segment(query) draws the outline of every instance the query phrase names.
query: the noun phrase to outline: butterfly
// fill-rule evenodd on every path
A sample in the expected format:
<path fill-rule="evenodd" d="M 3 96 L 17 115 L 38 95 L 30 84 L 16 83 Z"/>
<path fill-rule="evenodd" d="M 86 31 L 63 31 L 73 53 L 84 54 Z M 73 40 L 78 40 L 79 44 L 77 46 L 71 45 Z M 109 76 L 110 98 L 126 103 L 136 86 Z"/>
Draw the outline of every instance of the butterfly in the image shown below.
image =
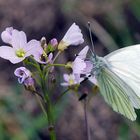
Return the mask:
<path fill-rule="evenodd" d="M 99 57 L 93 53 L 92 52 L 91 63 L 92 61 L 94 67 L 92 70 L 91 75 L 94 75 L 97 81 L 97 84 L 99 88 L 99 90 L 101 94 L 104 98 L 107 103 L 111 106 L 113 110 L 123 115 L 127 118 L 133 121 L 136 120 L 137 115 L 136 114 L 134 108 L 139 109 L 140 107 L 140 45 L 132 45 L 134 46 L 129 46 L 115 51 L 109 54 L 104 57 Z"/>

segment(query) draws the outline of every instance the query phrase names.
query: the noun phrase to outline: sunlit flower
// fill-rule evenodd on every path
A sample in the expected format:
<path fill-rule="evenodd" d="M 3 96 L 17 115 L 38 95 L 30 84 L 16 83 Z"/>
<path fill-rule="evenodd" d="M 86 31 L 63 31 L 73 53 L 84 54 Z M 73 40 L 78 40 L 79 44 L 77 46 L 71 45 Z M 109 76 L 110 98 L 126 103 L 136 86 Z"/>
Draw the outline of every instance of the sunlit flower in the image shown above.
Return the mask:
<path fill-rule="evenodd" d="M 13 27 L 8 27 L 1 33 L 1 37 L 3 41 L 4 42 L 9 44 L 13 43 L 11 42 L 12 40 L 12 31 L 14 30 Z"/>
<path fill-rule="evenodd" d="M 31 55 L 33 55 L 37 53 L 37 52 L 42 50 L 41 46 L 39 41 L 35 40 L 32 40 L 27 43 L 27 40 L 26 35 L 23 31 L 19 31 L 14 29 L 14 30 L 11 31 L 12 35 L 11 33 L 11 40 L 8 42 L 12 45 L 10 46 L 1 46 L 0 49 L 0 57 L 4 58 L 4 59 L 8 60 L 12 63 L 14 63 L 12 64 L 18 63 L 22 61 L 27 57 Z M 3 34 L 3 40 L 8 40 L 6 35 L 5 34 L 5 38 Z"/>
<path fill-rule="evenodd" d="M 83 79 L 84 78 L 80 78 L 79 75 L 69 74 L 64 74 L 63 77 L 65 82 L 60 84 L 63 86 L 70 86 L 78 84 L 80 84 L 80 83 Z"/>
<path fill-rule="evenodd" d="M 14 72 L 15 76 L 19 77 L 18 78 L 18 81 L 19 83 L 23 83 L 27 78 L 31 77 L 31 73 L 27 68 L 23 67 L 21 67 L 17 68 Z"/>
<path fill-rule="evenodd" d="M 77 25 L 74 23 L 73 23 L 68 30 L 61 41 L 60 42 L 58 46 L 58 50 L 63 51 L 70 45 L 78 45 L 83 43 L 84 41 L 83 36 L 81 32 L 81 30 L 78 25 Z"/>
<path fill-rule="evenodd" d="M 72 69 L 74 74 L 86 74 L 90 73 L 93 67 L 92 63 L 89 61 L 84 60 L 86 59 L 87 51 L 88 53 L 89 47 L 87 46 L 83 48 L 79 53 L 75 59 L 72 64 Z"/>

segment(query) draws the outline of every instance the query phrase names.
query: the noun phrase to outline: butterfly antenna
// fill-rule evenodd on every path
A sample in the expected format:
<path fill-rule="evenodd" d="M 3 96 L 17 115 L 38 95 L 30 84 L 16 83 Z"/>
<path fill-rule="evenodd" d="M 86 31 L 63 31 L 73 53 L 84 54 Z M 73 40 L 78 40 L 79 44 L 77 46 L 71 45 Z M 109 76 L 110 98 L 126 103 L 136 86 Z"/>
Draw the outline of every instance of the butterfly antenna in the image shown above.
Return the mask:
<path fill-rule="evenodd" d="M 95 59 L 96 62 L 96 58 L 95 47 L 93 41 L 91 27 L 90 22 L 88 22 L 88 27 L 90 38 L 91 43 L 92 47 L 92 50 L 90 47 L 90 50 L 93 55 Z"/>

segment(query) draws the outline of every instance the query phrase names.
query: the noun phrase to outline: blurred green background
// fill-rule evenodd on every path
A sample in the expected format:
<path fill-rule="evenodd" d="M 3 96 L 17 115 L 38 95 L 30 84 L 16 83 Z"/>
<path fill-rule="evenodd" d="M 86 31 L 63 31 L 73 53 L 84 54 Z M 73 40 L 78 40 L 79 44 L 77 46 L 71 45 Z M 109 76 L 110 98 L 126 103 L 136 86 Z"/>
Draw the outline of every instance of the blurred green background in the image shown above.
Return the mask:
<path fill-rule="evenodd" d="M 55 36 L 59 41 L 61 39 L 71 24 L 75 22 L 80 26 L 86 42 L 80 47 L 71 47 L 60 57 L 60 62 L 65 62 L 68 60 L 73 60 L 75 54 L 87 44 L 90 45 L 90 41 L 87 26 L 87 22 L 90 21 L 93 35 L 93 40 L 95 45 L 95 49 L 98 55 L 103 56 L 112 51 L 130 45 L 140 43 L 140 0 L 56 0 L 0 0 L 0 33 L 7 27 L 12 26 L 15 28 L 26 32 L 29 40 L 33 38 L 41 40 L 42 35 L 46 37 L 48 41 Z M 22 86 L 18 84 L 17 80 L 13 73 L 15 69 L 21 64 L 13 65 L 6 60 L 0 59 L 0 136 L 0 140 L 49 140 L 47 126 L 47 122 L 33 95 L 25 91 L 25 90 Z M 137 110 L 138 117 L 136 122 L 131 122 L 123 117 L 112 111 L 112 110 L 104 101 L 100 94 L 97 94 L 90 100 L 88 108 L 89 112 L 88 115 L 91 132 L 92 140 L 140 140 L 140 111 Z M 56 128 L 58 140 L 85 140 L 85 129 L 83 107 L 74 94 L 71 94 L 65 98 L 64 97 L 55 114 L 57 119 Z M 87 82 L 84 86 L 87 88 L 92 89 L 92 85 Z M 57 85 L 55 94 L 60 94 Z M 3 44 L 1 40 L 0 44 Z M 91 94 L 93 94 L 91 89 Z"/>

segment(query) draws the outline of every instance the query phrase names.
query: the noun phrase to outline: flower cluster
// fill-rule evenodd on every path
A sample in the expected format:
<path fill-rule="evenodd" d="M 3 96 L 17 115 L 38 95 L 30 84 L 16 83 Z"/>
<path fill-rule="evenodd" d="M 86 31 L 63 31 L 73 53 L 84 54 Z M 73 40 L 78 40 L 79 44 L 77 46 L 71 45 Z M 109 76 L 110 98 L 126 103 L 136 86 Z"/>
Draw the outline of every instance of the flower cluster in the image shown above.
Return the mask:
<path fill-rule="evenodd" d="M 57 38 L 53 38 L 47 45 L 45 37 L 42 37 L 41 41 L 40 41 L 33 39 L 29 41 L 27 41 L 27 39 L 26 34 L 22 31 L 17 30 L 12 27 L 8 27 L 2 32 L 1 37 L 4 43 L 9 44 L 0 47 L 0 57 L 10 61 L 11 63 L 15 64 L 21 62 L 25 62 L 29 61 L 30 58 L 34 59 L 37 63 L 44 64 L 45 67 L 48 64 L 52 64 L 53 62 L 53 57 L 54 59 L 53 53 L 56 49 L 60 52 L 64 51 L 68 46 L 73 45 L 78 45 L 83 43 L 84 41 L 83 36 L 81 32 L 81 29 L 74 23 L 73 23 L 68 30 L 62 39 L 58 44 Z M 79 74 L 79 70 L 82 75 L 82 70 L 84 73 L 85 65 L 84 59 L 82 55 L 82 51 L 79 55 L 75 60 L 72 65 L 73 72 L 74 73 L 69 75 L 65 74 L 64 75 L 66 83 L 62 83 L 63 86 L 76 84 L 81 82 L 81 79 Z M 24 67 L 20 67 L 15 70 L 15 74 L 18 78 L 19 83 L 24 83 L 27 87 L 27 83 L 32 80 L 28 80 L 26 79 L 31 79 L 31 73 L 28 69 Z M 81 65 L 78 70 L 77 64 Z"/>
<path fill-rule="evenodd" d="M 33 93 L 37 98 L 42 97 L 38 100 L 43 99 L 39 101 L 40 105 L 43 110 L 47 115 L 48 122 L 50 129 L 52 130 L 48 132 L 54 131 L 53 128 L 54 122 L 53 117 L 53 109 L 55 108 L 55 104 L 52 100 L 52 93 L 47 93 L 54 89 L 49 90 L 51 86 L 50 81 L 55 81 L 54 71 L 56 66 L 61 66 L 64 68 L 69 68 L 73 71 L 69 74 L 63 74 L 64 82 L 61 83 L 61 86 L 67 87 L 67 91 L 71 89 L 78 89 L 79 85 L 83 81 L 88 77 L 92 82 L 96 83 L 95 78 L 89 76 L 93 68 L 92 63 L 86 58 L 90 46 L 85 46 L 76 56 L 73 62 L 65 64 L 57 64 L 56 61 L 59 55 L 71 45 L 81 45 L 84 41 L 83 37 L 80 27 L 74 23 L 73 23 L 68 30 L 60 42 L 56 38 L 52 38 L 48 43 L 45 37 L 42 37 L 40 41 L 33 39 L 27 42 L 27 37 L 25 33 L 11 27 L 6 28 L 1 34 L 2 41 L 8 45 L 0 46 L 0 57 L 9 61 L 14 64 L 18 63 L 23 62 L 23 66 L 16 68 L 14 73 L 17 78 L 19 83 L 24 85 L 25 89 Z M 62 97 L 66 92 L 62 92 L 58 98 Z M 55 135 L 51 134 L 54 140 Z M 52 74 L 53 80 L 50 80 Z"/>
<path fill-rule="evenodd" d="M 60 84 L 63 86 L 69 86 L 79 84 L 87 77 L 88 77 L 88 74 L 89 76 L 93 67 L 92 63 L 90 61 L 86 60 L 86 58 L 89 48 L 89 46 L 87 46 L 83 48 L 77 55 L 74 61 L 72 62 L 71 66 L 72 70 L 72 74 L 66 75 L 65 73 L 64 78 L 64 80 L 67 82 L 65 83 Z"/>

